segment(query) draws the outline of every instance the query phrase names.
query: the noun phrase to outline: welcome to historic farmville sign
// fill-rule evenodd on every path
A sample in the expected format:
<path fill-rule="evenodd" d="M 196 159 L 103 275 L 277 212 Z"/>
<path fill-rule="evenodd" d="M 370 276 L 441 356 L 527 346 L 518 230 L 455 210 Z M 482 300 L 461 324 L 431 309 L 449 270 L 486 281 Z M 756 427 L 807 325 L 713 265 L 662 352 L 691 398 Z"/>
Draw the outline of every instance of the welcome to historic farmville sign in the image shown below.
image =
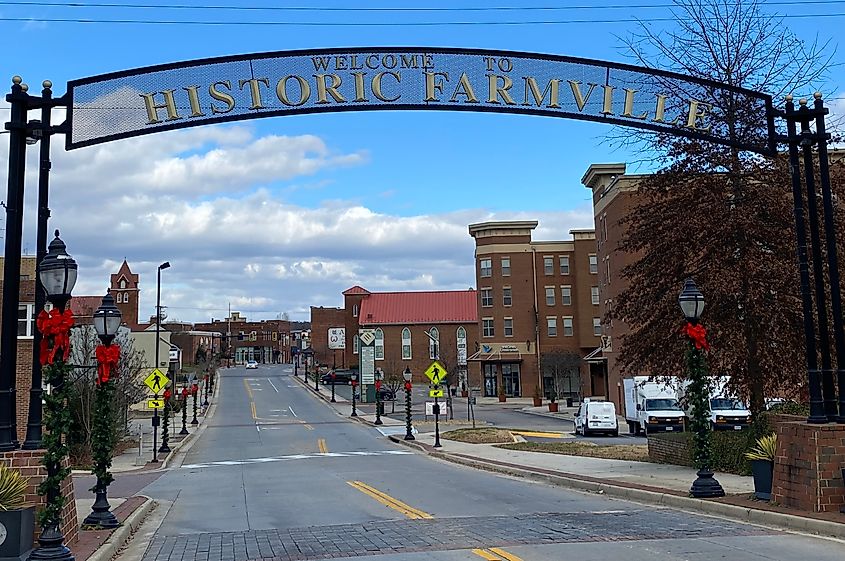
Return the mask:
<path fill-rule="evenodd" d="M 362 110 L 450 110 L 512 113 L 581 119 L 636 127 L 699 138 L 763 153 L 772 153 L 774 126 L 769 95 L 678 74 L 608 62 L 532 53 L 444 48 L 363 48 L 274 52 L 190 61 L 130 70 L 71 81 L 67 86 L 70 95 L 68 149 L 166 130 L 213 123 L 281 115 Z"/>

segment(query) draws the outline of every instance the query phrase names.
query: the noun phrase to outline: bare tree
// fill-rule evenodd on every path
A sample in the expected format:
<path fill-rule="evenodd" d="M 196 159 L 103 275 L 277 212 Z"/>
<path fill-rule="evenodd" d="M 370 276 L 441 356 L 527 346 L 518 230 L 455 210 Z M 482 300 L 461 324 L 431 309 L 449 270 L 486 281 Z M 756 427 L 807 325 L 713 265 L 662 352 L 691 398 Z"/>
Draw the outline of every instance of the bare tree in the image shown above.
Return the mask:
<path fill-rule="evenodd" d="M 549 377 L 553 379 L 552 398 L 556 400 L 565 395 L 571 398 L 574 388 L 580 388 L 580 368 L 583 360 L 579 354 L 572 351 L 553 350 L 541 353 L 540 360 L 540 367 L 544 377 Z"/>

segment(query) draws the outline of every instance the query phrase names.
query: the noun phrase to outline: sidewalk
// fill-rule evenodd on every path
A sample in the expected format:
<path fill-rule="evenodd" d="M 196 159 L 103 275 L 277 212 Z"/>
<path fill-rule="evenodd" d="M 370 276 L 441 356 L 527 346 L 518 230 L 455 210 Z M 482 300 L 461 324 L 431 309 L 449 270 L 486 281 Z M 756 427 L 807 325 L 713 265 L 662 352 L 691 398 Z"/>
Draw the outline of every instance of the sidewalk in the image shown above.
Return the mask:
<path fill-rule="evenodd" d="M 845 515 L 833 513 L 807 513 L 752 499 L 753 482 L 751 477 L 717 473 L 716 478 L 727 493 L 725 497 L 714 499 L 696 499 L 689 496 L 689 489 L 696 476 L 695 468 L 645 462 L 629 461 L 502 449 L 488 444 L 471 444 L 441 439 L 442 448 L 433 449 L 434 433 L 427 432 L 417 435 L 417 440 L 408 442 L 397 436 L 388 437 L 394 442 L 420 450 L 433 457 L 475 468 L 524 478 L 549 484 L 646 504 L 672 508 L 800 532 L 845 538 Z"/>

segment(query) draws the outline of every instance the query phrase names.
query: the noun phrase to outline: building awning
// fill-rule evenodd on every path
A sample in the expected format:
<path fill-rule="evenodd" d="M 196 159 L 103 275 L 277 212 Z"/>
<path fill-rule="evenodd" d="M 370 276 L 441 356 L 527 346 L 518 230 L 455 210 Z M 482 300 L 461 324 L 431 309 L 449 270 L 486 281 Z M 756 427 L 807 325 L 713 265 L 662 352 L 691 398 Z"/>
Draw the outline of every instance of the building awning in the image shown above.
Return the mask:
<path fill-rule="evenodd" d="M 602 347 L 598 347 L 592 351 L 585 356 L 584 358 L 585 362 L 596 363 L 607 361 L 607 357 L 602 356 Z"/>
<path fill-rule="evenodd" d="M 502 362 L 513 363 L 522 362 L 521 353 L 519 352 L 509 352 L 495 351 L 487 353 L 482 351 L 478 351 L 467 358 L 467 362 L 489 362 L 504 363 Z"/>

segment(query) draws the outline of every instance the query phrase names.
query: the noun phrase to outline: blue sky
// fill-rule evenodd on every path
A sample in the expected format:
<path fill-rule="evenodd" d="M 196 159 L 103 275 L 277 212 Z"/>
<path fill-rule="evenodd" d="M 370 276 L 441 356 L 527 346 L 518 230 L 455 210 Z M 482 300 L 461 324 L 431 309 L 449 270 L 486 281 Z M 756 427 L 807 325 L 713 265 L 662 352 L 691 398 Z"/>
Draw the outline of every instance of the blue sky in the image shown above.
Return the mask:
<path fill-rule="evenodd" d="M 429 112 L 366 112 L 281 117 L 213 127 L 127 140 L 65 154 L 58 142 L 54 147 L 53 226 L 62 227 L 67 243 L 90 273 L 81 275 L 80 293 L 97 293 L 104 277 L 124 256 L 149 281 L 159 260 L 169 259 L 174 265 L 163 280 L 173 302 L 171 317 L 199 320 L 220 314 L 227 302 L 255 317 L 272 317 L 282 312 L 306 320 L 308 305 L 339 305 L 339 291 L 355 281 L 376 290 L 462 288 L 473 284 L 472 241 L 466 234 L 466 223 L 483 219 L 540 218 L 538 237 L 564 238 L 569 228 L 592 226 L 588 193 L 579 180 L 590 163 L 628 160 L 630 155 L 603 144 L 606 126 L 552 118 L 433 111 Z M 368 8 L 413 7 L 470 8 L 492 5 L 523 9 L 437 12 L 291 11 L 34 6 L 0 1 L 0 18 L 25 18 L 33 21 L 0 21 L 0 80 L 19 73 L 36 91 L 43 79 L 51 79 L 60 95 L 67 80 L 116 70 L 182 60 L 243 53 L 306 48 L 365 46 L 450 46 L 540 52 L 626 62 L 619 39 L 637 28 L 633 16 L 646 20 L 670 18 L 667 0 L 613 0 L 610 4 L 587 0 L 557 4 L 582 8 L 551 10 L 525 9 L 556 5 L 541 0 L 488 2 L 271 2 L 259 0 L 182 0 L 181 5 L 352 7 Z M 214 179 L 190 169 L 180 172 L 188 188 L 152 188 L 141 167 L 129 178 L 118 173 L 128 164 L 100 165 L 136 153 L 138 158 L 155 155 L 146 165 L 167 171 L 217 150 L 252 147 L 263 137 L 300 139 L 294 154 L 318 154 L 314 173 L 269 175 L 204 189 L 197 183 Z M 767 2 L 769 11 L 789 14 L 784 23 L 804 40 L 835 38 L 845 19 L 845 2 L 822 0 L 811 4 Z M 211 20 L 231 23 L 217 26 L 42 22 L 37 19 Z M 105 239 L 83 216 L 88 212 L 119 219 L 118 233 Z M 845 97 L 842 68 L 837 68 L 823 88 Z M 246 227 L 272 206 L 279 220 L 257 230 Z M 154 296 L 147 281 L 141 316 L 151 313 Z M 29 196 L 26 239 L 31 239 L 34 200 Z M 488 25 L 482 23 L 540 21 L 579 23 Z M 288 22 L 292 25 L 234 25 L 246 21 Z M 473 25 L 407 25 L 422 22 L 469 22 Z M 395 245 L 372 243 L 373 237 L 394 239 Z M 654 29 L 674 24 L 653 20 Z M 140 0 L 136 4 L 174 4 Z M 227 227 L 215 220 L 228 215 Z M 335 225 L 325 234 L 318 226 Z M 31 175 L 27 192 L 36 189 Z M 340 212 L 348 219 L 333 222 Z M 0 148 L 6 154 L 5 135 Z"/>

